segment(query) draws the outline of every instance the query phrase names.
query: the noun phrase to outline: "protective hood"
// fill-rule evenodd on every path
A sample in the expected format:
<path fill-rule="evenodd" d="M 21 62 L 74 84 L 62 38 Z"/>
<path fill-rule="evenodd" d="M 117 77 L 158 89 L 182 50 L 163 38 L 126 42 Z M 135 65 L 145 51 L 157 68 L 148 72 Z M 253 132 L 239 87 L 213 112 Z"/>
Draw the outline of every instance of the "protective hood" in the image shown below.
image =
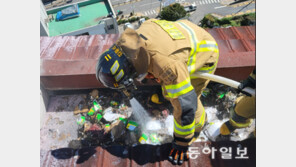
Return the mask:
<path fill-rule="evenodd" d="M 127 28 L 122 34 L 116 43 L 117 45 L 121 47 L 121 48 L 124 52 L 129 62 L 132 63 L 135 68 L 137 73 L 137 77 L 144 74 L 148 72 L 148 66 L 150 63 L 150 58 L 146 48 L 145 44 L 143 40 L 134 29 Z"/>

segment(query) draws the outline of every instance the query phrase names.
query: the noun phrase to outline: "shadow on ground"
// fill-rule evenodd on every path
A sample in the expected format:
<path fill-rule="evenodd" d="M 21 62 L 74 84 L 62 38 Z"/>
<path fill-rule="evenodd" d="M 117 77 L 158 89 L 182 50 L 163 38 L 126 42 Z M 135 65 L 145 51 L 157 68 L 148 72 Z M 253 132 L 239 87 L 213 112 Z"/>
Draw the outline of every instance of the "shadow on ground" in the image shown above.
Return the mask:
<path fill-rule="evenodd" d="M 146 145 L 148 144 L 139 145 L 132 147 L 131 147 L 116 145 L 105 147 L 101 147 L 102 149 L 107 151 L 107 152 L 113 156 L 125 159 L 127 158 L 134 161 L 138 164 L 140 165 L 144 165 L 148 163 L 153 163 L 162 161 L 167 160 L 168 155 L 170 146 L 172 144 L 168 143 L 167 144 L 159 145 Z M 51 155 L 55 158 L 61 160 L 69 159 L 75 156 L 79 156 L 78 157 L 76 164 L 80 164 L 85 162 L 86 161 L 95 154 L 97 153 L 98 149 L 97 147 L 88 147 L 86 148 L 77 149 L 69 148 L 62 148 L 54 150 L 51 151 Z"/>

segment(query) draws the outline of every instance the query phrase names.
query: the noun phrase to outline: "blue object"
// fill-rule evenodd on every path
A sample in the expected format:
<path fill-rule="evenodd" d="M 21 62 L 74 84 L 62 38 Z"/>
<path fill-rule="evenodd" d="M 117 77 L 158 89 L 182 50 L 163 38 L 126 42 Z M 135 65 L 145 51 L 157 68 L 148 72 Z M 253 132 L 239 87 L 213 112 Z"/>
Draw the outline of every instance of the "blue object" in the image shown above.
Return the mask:
<path fill-rule="evenodd" d="M 80 11 L 78 5 L 79 4 L 74 4 L 76 5 L 73 5 L 58 12 L 57 11 L 56 20 L 59 21 L 65 20 L 67 19 L 77 17 L 80 15 Z"/>

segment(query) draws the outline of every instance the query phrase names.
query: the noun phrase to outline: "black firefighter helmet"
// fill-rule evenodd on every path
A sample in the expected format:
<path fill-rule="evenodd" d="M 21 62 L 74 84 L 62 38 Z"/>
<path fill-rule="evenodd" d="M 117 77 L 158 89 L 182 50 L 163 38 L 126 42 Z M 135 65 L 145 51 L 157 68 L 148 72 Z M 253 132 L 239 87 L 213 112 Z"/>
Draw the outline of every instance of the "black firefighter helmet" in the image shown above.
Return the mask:
<path fill-rule="evenodd" d="M 114 44 L 106 51 L 101 55 L 97 63 L 96 68 L 96 77 L 104 86 L 109 88 L 116 89 L 126 88 L 130 86 L 134 85 L 133 80 L 134 79 L 136 75 L 136 71 L 132 64 L 129 62 L 121 48 L 115 44 Z"/>

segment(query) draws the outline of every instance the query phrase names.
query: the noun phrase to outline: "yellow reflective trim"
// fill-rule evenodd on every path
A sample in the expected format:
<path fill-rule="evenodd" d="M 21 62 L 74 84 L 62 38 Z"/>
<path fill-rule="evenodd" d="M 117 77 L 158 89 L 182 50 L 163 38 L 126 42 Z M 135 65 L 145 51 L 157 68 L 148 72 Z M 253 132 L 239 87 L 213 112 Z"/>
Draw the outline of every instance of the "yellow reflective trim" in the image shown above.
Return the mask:
<path fill-rule="evenodd" d="M 212 51 L 216 53 L 218 53 L 218 49 L 216 48 L 211 47 L 209 48 L 198 48 L 197 51 L 200 52 L 205 52 Z"/>
<path fill-rule="evenodd" d="M 178 124 L 176 120 L 174 118 L 174 132 L 177 134 L 182 135 L 186 135 L 194 133 L 195 130 L 194 125 L 195 123 L 195 119 L 191 124 L 183 126 Z"/>
<path fill-rule="evenodd" d="M 191 74 L 194 73 L 195 69 L 196 55 L 197 51 L 198 39 L 196 37 L 195 31 L 184 23 L 182 22 L 178 22 L 178 23 L 182 28 L 186 30 L 190 38 L 191 50 L 190 55 L 188 59 L 189 59 L 187 63 L 189 73 Z"/>
<path fill-rule="evenodd" d="M 205 119 L 205 110 L 203 106 L 203 112 L 200 120 L 199 123 L 194 126 L 196 127 L 200 127 L 204 125 Z"/>
<path fill-rule="evenodd" d="M 105 58 L 108 62 L 110 60 L 105 56 Z"/>
<path fill-rule="evenodd" d="M 177 89 L 185 85 L 190 82 L 190 77 L 187 77 L 189 78 L 185 78 L 187 79 L 177 84 L 167 85 L 165 85 L 165 89 Z"/>
<path fill-rule="evenodd" d="M 218 53 L 218 46 L 216 42 L 214 41 L 210 41 L 202 40 L 204 41 L 200 41 L 198 44 L 198 47 L 197 51 L 200 52 L 214 51 L 214 52 Z M 207 46 L 209 47 L 204 47 Z"/>
<path fill-rule="evenodd" d="M 122 68 L 119 73 L 115 76 L 115 80 L 118 82 L 124 75 L 124 72 Z"/>
<path fill-rule="evenodd" d="M 209 73 L 211 74 L 215 68 L 216 67 L 217 61 L 216 61 L 214 65 L 210 67 L 203 67 L 199 69 L 198 68 L 198 72 L 202 72 Z"/>
<path fill-rule="evenodd" d="M 209 41 L 203 40 L 198 43 L 198 46 L 210 46 L 212 47 L 208 47 L 198 48 L 198 52 L 203 52 L 212 51 L 218 53 L 216 61 L 214 65 L 210 67 L 202 67 L 196 71 L 200 72 L 211 73 L 209 74 L 213 73 L 214 70 L 217 65 L 219 57 L 219 51 L 217 43 L 214 41 Z M 195 79 L 199 77 L 194 76 L 190 76 L 191 79 Z"/>
<path fill-rule="evenodd" d="M 183 135 L 187 135 L 191 134 L 195 132 L 195 131 L 194 127 L 192 130 L 184 132 L 177 130 L 174 126 L 174 131 L 176 134 Z"/>
<path fill-rule="evenodd" d="M 166 31 L 172 39 L 185 39 L 185 37 L 181 31 L 177 28 L 175 26 L 173 23 L 165 20 L 155 20 L 151 22 L 154 22 L 159 25 L 162 29 Z"/>
<path fill-rule="evenodd" d="M 111 58 L 111 57 L 108 53 L 107 55 L 110 60 Z"/>
<path fill-rule="evenodd" d="M 231 119 L 229 120 L 232 125 L 238 128 L 244 128 L 249 126 L 252 122 L 253 121 L 249 119 L 248 122 L 244 123 L 238 123 Z"/>
<path fill-rule="evenodd" d="M 168 97 L 173 98 L 175 98 L 179 96 L 187 93 L 194 89 L 192 86 L 191 84 L 190 86 L 179 92 L 175 93 L 166 92 L 168 93 Z"/>
<path fill-rule="evenodd" d="M 191 124 L 183 126 L 177 123 L 177 122 L 174 118 L 174 122 L 178 128 L 183 129 L 190 129 L 194 126 L 195 122 L 194 120 Z"/>
<path fill-rule="evenodd" d="M 117 59 L 111 67 L 110 70 L 113 75 L 116 73 L 119 67 L 119 64 Z"/>
<path fill-rule="evenodd" d="M 199 45 L 202 44 L 213 44 L 217 45 L 218 44 L 214 41 L 210 41 L 204 40 L 202 41 L 201 42 L 200 40 Z"/>
<path fill-rule="evenodd" d="M 190 77 L 188 77 L 188 78 L 181 82 L 177 84 L 167 85 L 164 86 L 168 95 L 166 95 L 166 97 L 173 98 L 177 97 L 181 95 L 185 94 L 194 89 L 191 84 L 190 79 Z"/>

